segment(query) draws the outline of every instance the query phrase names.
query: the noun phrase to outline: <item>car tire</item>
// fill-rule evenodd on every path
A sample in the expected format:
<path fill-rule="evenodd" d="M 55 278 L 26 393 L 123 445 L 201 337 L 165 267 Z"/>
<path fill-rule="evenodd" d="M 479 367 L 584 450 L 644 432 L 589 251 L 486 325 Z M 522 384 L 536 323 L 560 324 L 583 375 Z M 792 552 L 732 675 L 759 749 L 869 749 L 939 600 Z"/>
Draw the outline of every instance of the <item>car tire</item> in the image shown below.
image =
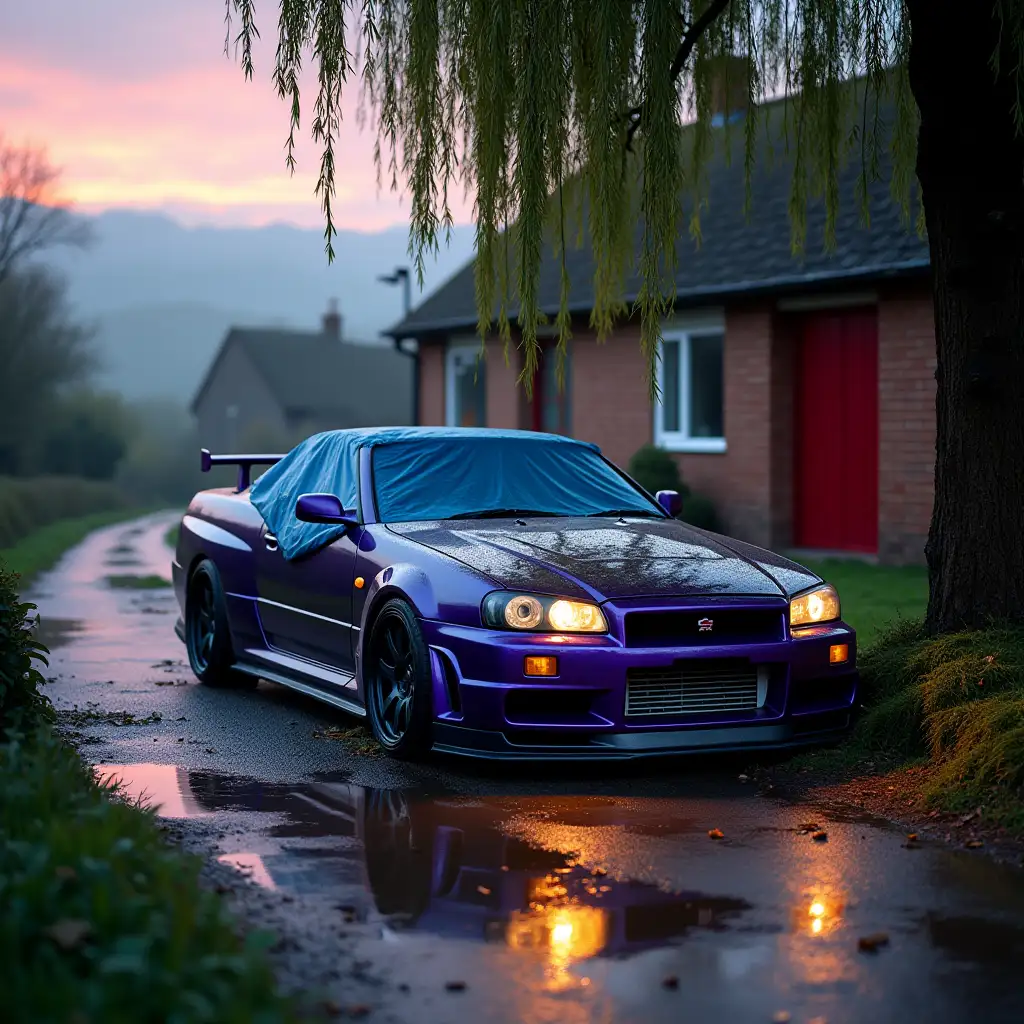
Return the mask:
<path fill-rule="evenodd" d="M 371 627 L 364 672 L 365 698 L 370 729 L 379 745 L 391 756 L 401 759 L 412 759 L 424 756 L 432 746 L 432 677 L 429 653 L 416 617 L 407 601 L 394 597 L 385 603 L 375 618 Z"/>
<path fill-rule="evenodd" d="M 210 559 L 204 559 L 195 568 L 189 578 L 185 614 L 185 628 L 186 648 L 191 669 L 200 682 L 211 687 L 251 689 L 257 685 L 258 679 L 233 669 L 235 658 L 232 646 L 223 588 L 216 565 Z"/>

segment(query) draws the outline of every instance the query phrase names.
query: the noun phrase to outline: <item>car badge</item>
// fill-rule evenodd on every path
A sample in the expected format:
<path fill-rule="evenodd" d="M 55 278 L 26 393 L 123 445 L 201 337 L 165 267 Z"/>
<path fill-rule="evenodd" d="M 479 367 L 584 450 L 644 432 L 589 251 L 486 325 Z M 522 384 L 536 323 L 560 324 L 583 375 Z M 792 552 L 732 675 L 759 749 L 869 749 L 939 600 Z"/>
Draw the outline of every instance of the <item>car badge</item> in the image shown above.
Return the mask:
<path fill-rule="evenodd" d="M 709 618 L 701 618 L 698 622 L 698 632 L 711 632 L 713 628 L 713 620 Z"/>

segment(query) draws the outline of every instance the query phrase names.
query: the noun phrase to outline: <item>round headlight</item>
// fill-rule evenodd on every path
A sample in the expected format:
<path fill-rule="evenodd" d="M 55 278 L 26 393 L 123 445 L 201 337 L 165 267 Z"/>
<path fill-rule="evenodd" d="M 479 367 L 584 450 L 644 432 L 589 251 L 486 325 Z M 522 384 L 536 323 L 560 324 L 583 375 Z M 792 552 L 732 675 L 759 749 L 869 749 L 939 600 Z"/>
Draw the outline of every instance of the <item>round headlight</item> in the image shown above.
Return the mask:
<path fill-rule="evenodd" d="M 552 603 L 548 611 L 548 620 L 554 629 L 564 632 L 603 632 L 608 628 L 600 608 L 590 603 L 563 599 L 558 599 Z"/>
<path fill-rule="evenodd" d="M 536 628 L 542 622 L 544 611 L 543 606 L 537 598 L 527 595 L 521 595 L 511 598 L 505 606 L 504 617 L 507 624 L 513 628 L 526 629 Z"/>

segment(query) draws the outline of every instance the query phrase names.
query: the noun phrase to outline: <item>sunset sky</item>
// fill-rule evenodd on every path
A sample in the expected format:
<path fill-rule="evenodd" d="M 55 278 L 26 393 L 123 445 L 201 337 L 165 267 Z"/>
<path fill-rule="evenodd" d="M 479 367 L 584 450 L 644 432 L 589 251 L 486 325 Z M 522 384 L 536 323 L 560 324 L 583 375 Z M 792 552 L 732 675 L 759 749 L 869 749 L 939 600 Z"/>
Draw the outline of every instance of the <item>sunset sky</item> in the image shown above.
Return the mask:
<path fill-rule="evenodd" d="M 283 160 L 289 113 L 271 85 L 278 5 L 272 0 L 257 3 L 257 24 L 262 34 L 253 81 L 247 83 L 237 62 L 224 56 L 224 2 L 220 0 L 35 0 L 5 4 L 0 35 L 0 131 L 13 141 L 45 144 L 54 163 L 63 169 L 64 191 L 79 208 L 92 211 L 113 207 L 160 209 L 187 223 L 257 225 L 277 221 L 320 227 L 323 218 L 314 190 L 320 156 L 307 131 L 315 93 L 307 86 L 297 171 L 290 177 Z M 339 227 L 372 230 L 407 222 L 408 202 L 385 189 L 378 193 L 372 157 L 374 134 L 356 126 L 357 91 L 351 90 L 341 139 L 336 207 Z M 468 206 L 458 219 L 469 221 Z"/>

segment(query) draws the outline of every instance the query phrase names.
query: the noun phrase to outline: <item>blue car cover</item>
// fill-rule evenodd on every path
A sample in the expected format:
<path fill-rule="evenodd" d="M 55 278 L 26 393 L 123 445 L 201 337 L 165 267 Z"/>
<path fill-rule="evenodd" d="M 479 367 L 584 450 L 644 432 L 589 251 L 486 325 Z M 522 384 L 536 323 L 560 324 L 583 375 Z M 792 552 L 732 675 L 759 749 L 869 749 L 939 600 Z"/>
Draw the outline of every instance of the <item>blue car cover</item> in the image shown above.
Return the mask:
<path fill-rule="evenodd" d="M 409 427 L 328 431 L 309 437 L 271 467 L 251 486 L 250 499 L 278 540 L 283 556 L 290 561 L 326 545 L 344 534 L 345 526 L 304 523 L 294 516 L 297 497 L 310 492 L 336 494 L 345 508 L 359 511 L 359 451 L 365 447 L 373 447 L 373 478 L 378 519 L 382 522 L 430 521 L 479 510 L 509 508 L 563 515 L 581 515 L 619 509 L 661 511 L 602 458 L 597 446 L 562 436 L 529 431 L 464 428 Z"/>

